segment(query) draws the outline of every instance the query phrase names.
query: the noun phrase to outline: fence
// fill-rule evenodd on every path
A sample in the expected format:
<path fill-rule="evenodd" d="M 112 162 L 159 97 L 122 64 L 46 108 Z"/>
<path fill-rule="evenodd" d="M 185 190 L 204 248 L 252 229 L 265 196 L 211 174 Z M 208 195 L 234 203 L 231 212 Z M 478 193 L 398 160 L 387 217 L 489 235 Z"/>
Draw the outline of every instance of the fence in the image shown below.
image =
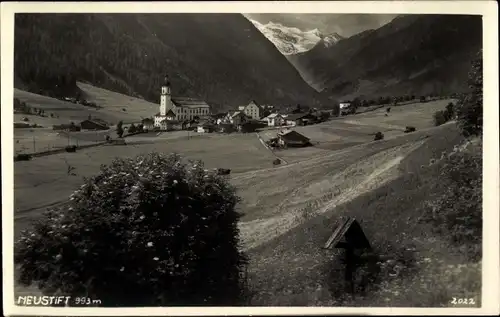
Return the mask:
<path fill-rule="evenodd" d="M 15 129 L 14 138 L 14 154 L 26 154 L 49 153 L 56 153 L 59 151 L 64 152 L 67 146 L 75 146 L 78 148 L 83 148 L 103 144 L 105 141 L 105 135 L 100 132 L 92 133 L 78 132 L 54 131 L 31 129 Z"/>

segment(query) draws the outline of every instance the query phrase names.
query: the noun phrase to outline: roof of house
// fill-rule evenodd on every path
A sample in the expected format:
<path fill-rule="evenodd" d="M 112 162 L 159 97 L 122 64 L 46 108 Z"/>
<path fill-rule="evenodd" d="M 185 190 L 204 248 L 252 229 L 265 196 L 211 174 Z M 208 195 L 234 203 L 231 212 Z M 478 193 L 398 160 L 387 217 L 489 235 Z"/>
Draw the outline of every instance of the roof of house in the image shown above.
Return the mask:
<path fill-rule="evenodd" d="M 254 104 L 260 109 L 258 110 L 263 110 L 263 107 L 254 100 L 251 100 L 246 107 L 247 107 L 251 104 L 253 103 Z"/>
<path fill-rule="evenodd" d="M 265 118 L 267 118 L 271 119 L 276 117 L 279 116 L 283 117 L 284 116 L 278 113 L 273 113 L 269 115 Z"/>
<path fill-rule="evenodd" d="M 159 112 L 155 114 L 155 117 L 166 117 L 170 115 L 176 116 L 174 112 L 173 112 L 170 108 L 168 112 L 167 112 L 165 116 L 160 115 L 160 113 Z"/>
<path fill-rule="evenodd" d="M 295 141 L 299 141 L 308 142 L 310 139 L 299 133 L 293 130 L 288 130 L 278 133 L 279 134 L 277 135 L 286 140 Z"/>
<path fill-rule="evenodd" d="M 297 120 L 301 119 L 305 117 L 311 116 L 311 114 L 307 113 L 296 113 L 292 114 L 288 114 L 286 117 L 287 120 Z"/>
<path fill-rule="evenodd" d="M 227 112 L 225 113 L 219 113 L 211 115 L 212 118 L 217 119 L 222 118 L 226 116 L 227 116 L 228 113 Z"/>
<path fill-rule="evenodd" d="M 140 121 L 144 124 L 145 123 L 154 123 L 154 120 L 151 118 L 145 118 Z"/>
<path fill-rule="evenodd" d="M 173 97 L 175 98 L 171 98 L 172 102 L 178 107 L 193 108 L 210 108 L 210 107 L 205 101 L 193 98 L 185 97 Z"/>
<path fill-rule="evenodd" d="M 89 120 L 96 122 L 106 125 L 108 124 L 107 122 L 99 118 L 92 118 Z"/>
<path fill-rule="evenodd" d="M 239 111 L 235 111 L 231 116 L 231 117 L 235 117 L 239 115 L 241 115 L 245 116 L 245 114 L 243 112 Z"/>
<path fill-rule="evenodd" d="M 85 122 L 88 122 L 98 125 L 98 126 L 107 127 L 107 123 L 101 120 L 91 119 L 85 119 L 87 120 L 83 120 L 80 124 L 80 125 Z"/>

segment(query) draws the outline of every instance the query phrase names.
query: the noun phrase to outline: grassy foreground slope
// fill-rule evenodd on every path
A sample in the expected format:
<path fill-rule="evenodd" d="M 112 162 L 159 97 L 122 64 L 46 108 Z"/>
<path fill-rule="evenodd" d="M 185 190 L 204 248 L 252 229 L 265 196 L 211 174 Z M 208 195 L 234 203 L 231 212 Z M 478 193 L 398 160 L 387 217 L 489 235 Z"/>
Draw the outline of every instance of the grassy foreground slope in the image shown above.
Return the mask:
<path fill-rule="evenodd" d="M 315 212 L 322 209 L 313 206 L 296 219 L 300 224 L 288 232 L 250 250 L 250 280 L 254 295 L 252 299 L 252 305 L 389 306 L 423 307 L 448 306 L 452 296 L 465 297 L 474 297 L 479 305 L 481 283 L 480 262 L 471 261 L 466 251 L 451 245 L 445 234 L 436 234 L 432 226 L 421 219 L 432 209 L 424 203 L 443 194 L 446 190 L 440 183 L 440 173 L 443 167 L 442 163 L 433 163 L 435 158 L 440 158 L 443 152 L 450 152 L 457 143 L 464 141 L 455 125 L 447 124 L 438 128 L 408 155 L 398 161 L 389 173 L 379 173 L 378 185 L 362 193 L 343 203 L 341 198 L 338 204 L 326 209 L 323 214 Z M 354 299 L 346 295 L 340 254 L 320 249 L 344 216 L 351 216 L 359 220 L 376 253 L 381 257 L 381 261 L 359 272 L 357 283 L 366 287 Z M 362 183 L 340 191 L 337 195 L 347 195 L 363 187 Z M 353 173 L 358 165 L 364 170 L 363 164 L 353 160 L 350 168 Z M 395 142 L 396 139 L 381 142 Z M 363 171 L 365 177 L 370 174 Z"/>

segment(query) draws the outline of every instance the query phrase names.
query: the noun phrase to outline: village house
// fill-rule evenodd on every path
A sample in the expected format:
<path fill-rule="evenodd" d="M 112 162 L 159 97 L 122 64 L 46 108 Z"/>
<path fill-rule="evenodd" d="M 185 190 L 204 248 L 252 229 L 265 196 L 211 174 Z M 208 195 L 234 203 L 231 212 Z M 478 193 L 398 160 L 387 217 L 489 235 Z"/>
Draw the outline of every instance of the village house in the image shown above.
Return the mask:
<path fill-rule="evenodd" d="M 170 83 L 167 77 L 165 75 L 165 80 L 163 86 L 161 87 L 160 110 L 154 117 L 154 126 L 163 130 L 167 130 L 168 121 L 180 121 L 191 120 L 205 116 L 208 116 L 210 112 L 210 106 L 204 101 L 193 98 L 181 97 L 172 97 Z"/>
<path fill-rule="evenodd" d="M 264 118 L 268 126 L 281 126 L 285 124 L 285 119 L 281 114 L 277 113 L 273 113 Z"/>
<path fill-rule="evenodd" d="M 146 131 L 155 129 L 154 128 L 154 120 L 151 118 L 143 118 L 141 122 L 143 126 L 143 130 Z"/>
<path fill-rule="evenodd" d="M 108 124 L 104 121 L 97 118 L 89 118 L 89 119 L 82 121 L 80 124 L 81 129 L 86 130 L 108 130 L 109 128 Z"/>
<path fill-rule="evenodd" d="M 339 103 L 339 113 L 340 115 L 344 115 L 348 114 L 353 113 L 353 109 L 354 110 L 352 105 L 351 102 L 347 101 L 343 101 Z"/>
<path fill-rule="evenodd" d="M 218 125 L 223 123 L 228 113 L 218 113 L 210 116 L 214 123 Z"/>
<path fill-rule="evenodd" d="M 246 106 L 245 105 L 243 112 L 249 117 L 255 120 L 259 120 L 261 118 L 264 111 L 264 109 L 253 100 Z"/>
<path fill-rule="evenodd" d="M 208 122 L 202 122 L 197 125 L 197 130 L 195 130 L 199 133 L 209 133 L 214 131 L 215 129 L 214 125 L 212 123 Z"/>
<path fill-rule="evenodd" d="M 225 118 L 224 123 L 229 123 L 235 125 L 240 125 L 246 122 L 250 119 L 246 114 L 240 111 L 236 111 L 232 113 L 228 113 L 226 117 Z"/>
<path fill-rule="evenodd" d="M 309 113 L 296 113 L 292 114 L 286 115 L 285 120 L 285 125 L 289 126 L 306 125 L 316 122 L 317 118 L 313 115 Z"/>
<path fill-rule="evenodd" d="M 302 147 L 306 146 L 310 144 L 310 139 L 299 133 L 293 130 L 283 130 L 285 131 L 280 131 L 278 134 L 278 144 L 283 147 Z"/>

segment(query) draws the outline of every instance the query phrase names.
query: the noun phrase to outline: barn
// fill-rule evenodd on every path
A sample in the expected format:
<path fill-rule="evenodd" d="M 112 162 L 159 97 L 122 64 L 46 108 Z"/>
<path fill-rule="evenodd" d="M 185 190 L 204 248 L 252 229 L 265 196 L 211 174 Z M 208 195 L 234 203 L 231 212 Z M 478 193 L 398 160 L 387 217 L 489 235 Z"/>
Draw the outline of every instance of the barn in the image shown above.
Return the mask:
<path fill-rule="evenodd" d="M 304 147 L 310 145 L 310 139 L 299 133 L 295 131 L 291 130 L 287 130 L 279 133 L 278 134 L 278 143 L 280 146 L 289 147 Z"/>
<path fill-rule="evenodd" d="M 81 129 L 88 130 L 108 130 L 109 128 L 108 124 L 102 120 L 98 119 L 89 119 L 82 121 L 80 124 Z"/>

